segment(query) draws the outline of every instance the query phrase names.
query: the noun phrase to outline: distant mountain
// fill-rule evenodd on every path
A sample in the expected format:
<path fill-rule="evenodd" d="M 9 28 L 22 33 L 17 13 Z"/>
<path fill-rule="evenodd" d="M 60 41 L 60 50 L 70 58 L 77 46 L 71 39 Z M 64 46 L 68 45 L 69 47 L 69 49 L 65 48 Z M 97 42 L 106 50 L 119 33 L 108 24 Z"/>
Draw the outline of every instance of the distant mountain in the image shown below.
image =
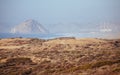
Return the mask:
<path fill-rule="evenodd" d="M 92 27 L 93 31 L 94 32 L 105 33 L 109 33 L 120 32 L 120 25 L 118 24 L 111 23 L 107 22 L 103 22 L 103 23 L 96 24 L 96 25 Z"/>
<path fill-rule="evenodd" d="M 34 20 L 30 19 L 31 20 L 26 20 L 26 21 L 12 28 L 10 32 L 13 33 L 27 34 L 33 34 L 36 33 L 34 34 L 39 33 L 43 33 L 41 34 L 46 33 L 48 33 L 48 29 L 47 31 L 41 24 Z"/>

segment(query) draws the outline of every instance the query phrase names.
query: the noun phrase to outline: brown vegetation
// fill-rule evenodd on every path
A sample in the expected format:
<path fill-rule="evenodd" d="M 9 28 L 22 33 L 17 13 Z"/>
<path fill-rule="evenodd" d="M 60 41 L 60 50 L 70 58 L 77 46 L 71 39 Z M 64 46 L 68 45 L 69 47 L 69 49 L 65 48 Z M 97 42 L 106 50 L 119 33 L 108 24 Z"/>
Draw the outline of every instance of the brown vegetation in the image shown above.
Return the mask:
<path fill-rule="evenodd" d="M 37 39 L 36 38 L 32 39 L 23 38 L 1 39 L 0 42 L 0 75 L 120 75 L 120 41 L 119 39 L 115 40 L 97 39 L 87 38 L 85 39 L 69 38 L 62 37 L 64 38 L 58 38 L 49 40 Z"/>

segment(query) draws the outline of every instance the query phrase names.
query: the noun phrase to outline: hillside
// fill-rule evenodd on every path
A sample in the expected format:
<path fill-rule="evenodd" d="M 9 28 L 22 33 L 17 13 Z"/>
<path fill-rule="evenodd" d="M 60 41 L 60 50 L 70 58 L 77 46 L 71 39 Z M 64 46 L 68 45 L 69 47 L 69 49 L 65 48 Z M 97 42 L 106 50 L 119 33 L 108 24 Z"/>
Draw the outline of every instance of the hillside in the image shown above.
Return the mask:
<path fill-rule="evenodd" d="M 61 37 L 63 38 L 58 38 L 46 40 L 42 39 L 32 38 L 14 38 L 0 39 L 0 75 L 45 75 L 120 75 L 120 39 L 109 40 L 103 39 L 87 38 L 83 38 L 65 37 Z"/>

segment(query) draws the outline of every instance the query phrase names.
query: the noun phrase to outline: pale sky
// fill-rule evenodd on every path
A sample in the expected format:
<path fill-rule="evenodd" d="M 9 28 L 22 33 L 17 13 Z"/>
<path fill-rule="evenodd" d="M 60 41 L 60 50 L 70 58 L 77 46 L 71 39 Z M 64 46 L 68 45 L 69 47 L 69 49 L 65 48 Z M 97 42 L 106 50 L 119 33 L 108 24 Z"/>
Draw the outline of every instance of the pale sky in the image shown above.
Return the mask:
<path fill-rule="evenodd" d="M 8 32 L 13 26 L 17 25 L 26 20 L 30 19 L 34 19 L 38 21 L 40 23 L 47 29 L 51 32 L 53 33 L 62 32 L 68 33 L 71 32 L 79 32 L 81 29 L 81 27 L 88 29 L 89 29 L 89 27 L 97 27 L 94 25 L 106 22 L 109 23 L 115 24 L 115 26 L 116 26 L 120 25 L 120 0 L 0 0 L 0 32 Z M 92 28 L 94 29 L 96 28 Z"/>

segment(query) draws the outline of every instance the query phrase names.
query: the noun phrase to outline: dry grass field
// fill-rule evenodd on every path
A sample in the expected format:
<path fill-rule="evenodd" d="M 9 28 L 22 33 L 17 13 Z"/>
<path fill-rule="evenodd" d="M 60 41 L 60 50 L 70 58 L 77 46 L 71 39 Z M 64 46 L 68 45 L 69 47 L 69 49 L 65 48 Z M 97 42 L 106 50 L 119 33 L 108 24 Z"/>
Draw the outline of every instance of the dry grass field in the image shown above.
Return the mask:
<path fill-rule="evenodd" d="M 120 39 L 107 40 L 107 39 L 87 38 L 81 38 L 65 37 L 61 37 L 63 38 L 58 38 L 46 40 L 42 39 L 32 38 L 14 38 L 0 39 L 0 75 L 120 75 Z"/>

